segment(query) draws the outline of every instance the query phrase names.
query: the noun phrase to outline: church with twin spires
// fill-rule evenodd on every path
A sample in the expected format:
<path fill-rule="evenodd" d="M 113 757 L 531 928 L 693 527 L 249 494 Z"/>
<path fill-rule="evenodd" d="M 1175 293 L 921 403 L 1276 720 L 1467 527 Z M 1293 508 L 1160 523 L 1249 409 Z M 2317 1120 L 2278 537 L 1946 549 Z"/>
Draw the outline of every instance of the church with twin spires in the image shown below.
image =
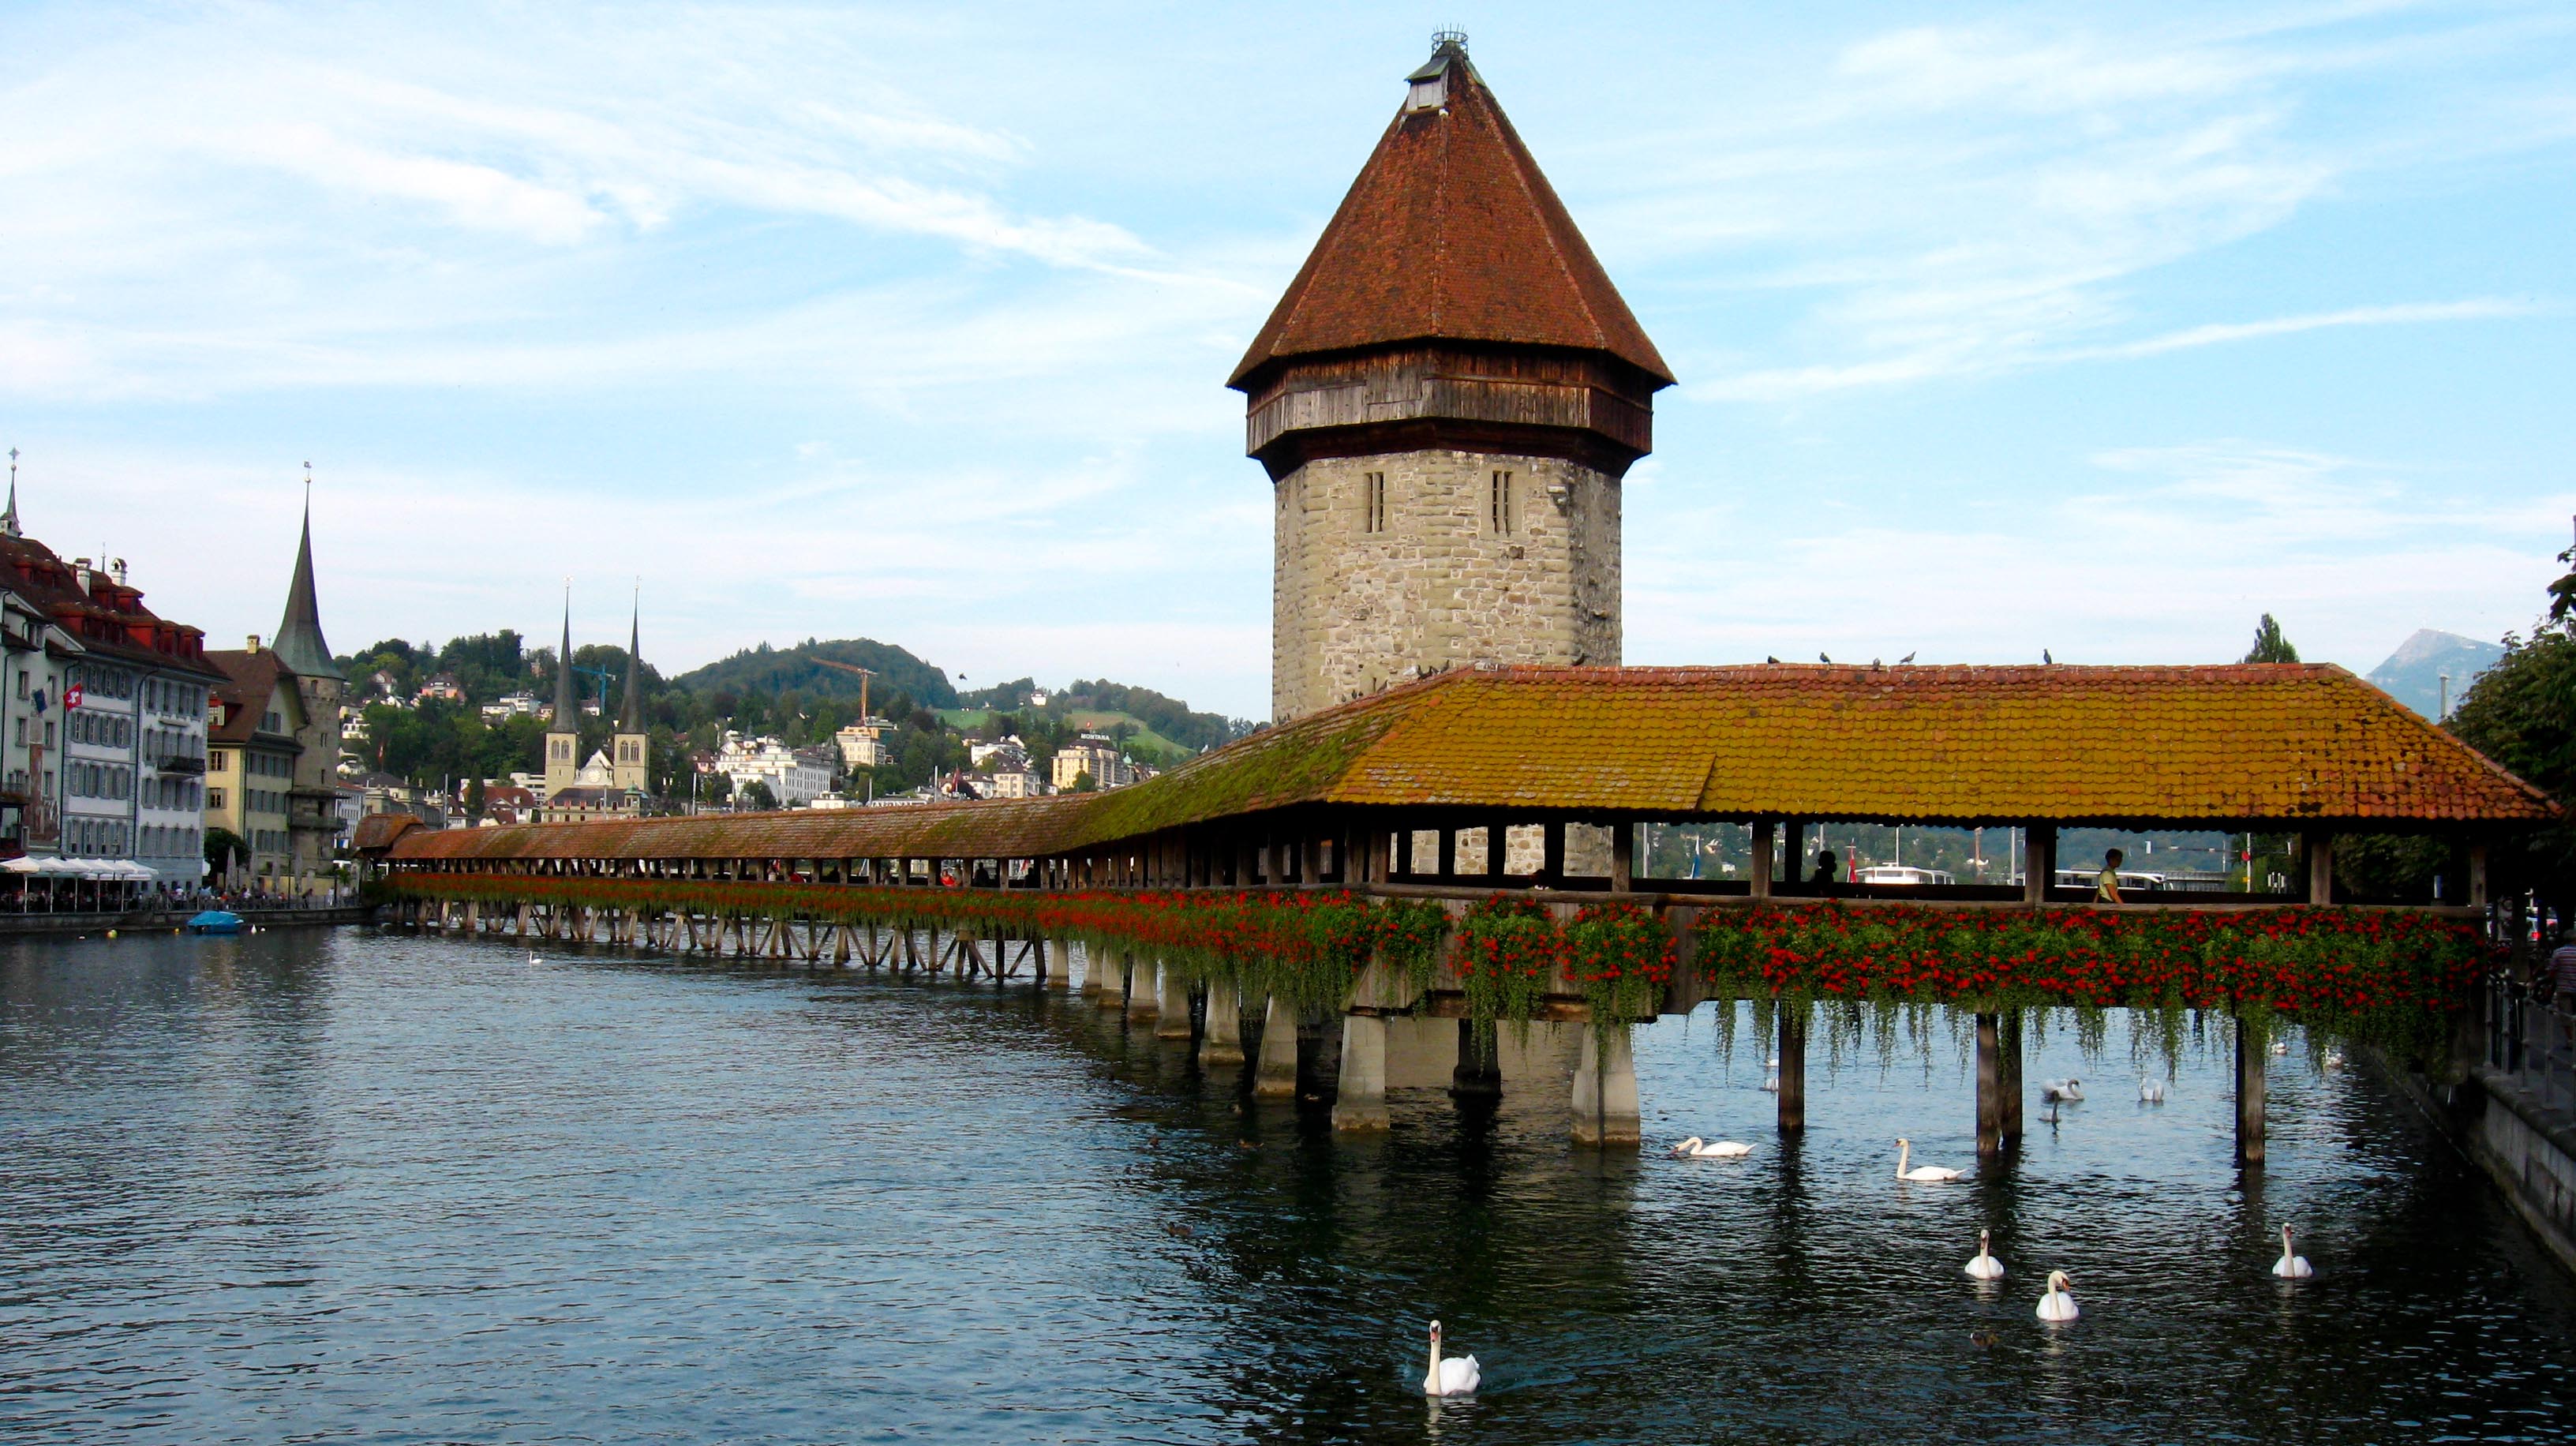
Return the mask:
<path fill-rule="evenodd" d="M 567 600 L 558 661 L 551 727 L 545 738 L 545 771 L 537 821 L 563 822 L 642 815 L 650 808 L 649 745 L 641 704 L 640 604 L 632 621 L 621 705 L 609 746 L 579 761 L 581 711 L 576 684 Z"/>

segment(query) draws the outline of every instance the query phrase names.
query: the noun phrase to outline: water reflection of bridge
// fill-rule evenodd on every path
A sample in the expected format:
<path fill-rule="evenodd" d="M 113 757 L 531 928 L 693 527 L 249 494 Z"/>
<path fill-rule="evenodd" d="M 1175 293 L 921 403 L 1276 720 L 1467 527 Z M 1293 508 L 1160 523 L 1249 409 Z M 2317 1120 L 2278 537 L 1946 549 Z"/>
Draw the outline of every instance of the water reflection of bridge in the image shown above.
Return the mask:
<path fill-rule="evenodd" d="M 2297 664 L 2188 668 L 1857 668 L 1774 665 L 1715 669 L 1477 669 L 1441 675 L 1271 729 L 1139 786 L 1103 793 L 913 809 L 647 819 L 404 834 L 370 819 L 359 846 L 413 891 L 412 917 L 693 952 L 1064 978 L 1065 944 L 993 924 L 902 928 L 832 916 L 817 890 L 958 887 L 970 893 L 1333 890 L 1464 903 L 1508 891 L 1564 912 L 1608 897 L 1654 909 L 1686 948 L 1706 916 L 1833 897 L 1847 907 L 2014 912 L 2085 904 L 2084 892 L 2051 887 L 2060 827 L 2291 833 L 2306 859 L 2294 894 L 2213 894 L 2119 907 L 2124 915 L 2375 907 L 2337 882 L 2332 839 L 2355 832 L 2432 834 L 2455 853 L 2444 898 L 2412 911 L 2472 920 L 2487 909 L 2489 840 L 2556 816 L 2555 804 L 2339 668 Z M 1381 1128 L 1388 1071 L 1454 1034 L 1460 1090 L 1520 1088 L 1465 1016 L 1465 990 L 1445 967 L 1426 984 L 1374 968 L 1322 1019 L 1278 999 L 1239 1000 L 1140 948 L 1084 971 L 1084 991 L 1192 1040 L 1216 1063 L 1255 1043 L 1256 1090 L 1294 1092 L 1293 1036 L 1311 1057 L 1333 1034 L 1338 1123 Z M 1820 887 L 1780 876 L 1806 829 L 1827 821 L 2020 828 L 2027 840 L 2018 887 Z M 1557 977 L 1537 1011 L 1543 1039 L 1563 1028 L 1576 1137 L 1633 1142 L 1638 1103 L 1623 1021 L 1595 1021 L 1579 981 Z M 1750 875 L 1739 884 L 1654 878 L 1638 871 L 1634 842 L 1642 823 L 1737 822 L 1752 838 Z M 1977 1016 L 1979 1150 L 2009 1150 L 2022 1127 L 2018 1010 Z M 2239 1147 L 2262 1157 L 2262 1038 L 2253 1021 L 2239 1020 Z M 1804 1128 L 1805 1010 L 1780 1011 L 1780 1127 Z M 690 889 L 778 885 L 764 910 L 691 904 Z M 1681 967 L 1658 1012 L 1686 1012 L 1703 998 L 1699 971 Z M 584 901 L 582 880 L 627 886 L 617 905 Z"/>

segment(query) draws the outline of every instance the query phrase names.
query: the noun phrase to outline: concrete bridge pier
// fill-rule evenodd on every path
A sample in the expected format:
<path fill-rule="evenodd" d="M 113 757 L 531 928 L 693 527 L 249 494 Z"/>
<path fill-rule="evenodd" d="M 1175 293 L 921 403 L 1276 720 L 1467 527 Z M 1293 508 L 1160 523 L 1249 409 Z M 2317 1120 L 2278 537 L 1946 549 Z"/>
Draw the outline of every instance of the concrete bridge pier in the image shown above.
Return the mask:
<path fill-rule="evenodd" d="M 1095 998 L 1095 1006 L 1104 1011 L 1123 1011 L 1126 1003 L 1127 973 L 1132 961 L 1124 952 L 1104 955 L 1096 954 L 1091 959 L 1092 971 L 1098 976 L 1099 986 Z"/>
<path fill-rule="evenodd" d="M 1377 1132 L 1391 1128 L 1385 1097 L 1387 1023 L 1381 1016 L 1353 1014 L 1344 1018 L 1338 1090 L 1332 1113 L 1333 1128 L 1338 1132 Z"/>
<path fill-rule="evenodd" d="M 1128 980 L 1125 998 L 1126 1018 L 1132 1023 L 1142 1023 L 1157 1020 L 1161 1014 L 1157 962 L 1152 957 L 1130 955 L 1129 960 L 1130 976 Z"/>
<path fill-rule="evenodd" d="M 1267 999 L 1253 1091 L 1255 1099 L 1276 1100 L 1294 1100 L 1298 1086 L 1299 1011 L 1284 1000 L 1274 995 Z"/>
<path fill-rule="evenodd" d="M 1205 994 L 1205 1018 L 1198 1051 L 1198 1060 L 1202 1067 L 1225 1067 L 1241 1065 L 1246 1060 L 1241 1041 L 1240 998 L 1237 986 L 1229 981 L 1211 978 L 1207 983 Z"/>
<path fill-rule="evenodd" d="M 1641 1140 L 1640 1100 L 1627 1022 L 1618 1022 L 1605 1029 L 1590 1025 L 1584 1027 L 1578 1064 L 1572 1082 L 1572 1136 L 1577 1145 L 1635 1147 Z"/>
<path fill-rule="evenodd" d="M 1048 990 L 1062 992 L 1070 987 L 1071 950 L 1069 942 L 1040 938 L 1035 945 L 1035 956 L 1044 987 Z"/>
<path fill-rule="evenodd" d="M 1095 999 L 1102 991 L 1103 961 L 1086 944 L 1084 973 L 1078 993 L 1085 999 Z M 1072 945 L 1069 939 L 1065 945 L 1065 954 L 1068 973 L 1070 969 Z"/>
<path fill-rule="evenodd" d="M 1159 988 L 1157 994 L 1159 1022 L 1155 1032 L 1158 1039 L 1188 1041 L 1192 1032 L 1189 982 L 1168 958 L 1158 964 Z"/>

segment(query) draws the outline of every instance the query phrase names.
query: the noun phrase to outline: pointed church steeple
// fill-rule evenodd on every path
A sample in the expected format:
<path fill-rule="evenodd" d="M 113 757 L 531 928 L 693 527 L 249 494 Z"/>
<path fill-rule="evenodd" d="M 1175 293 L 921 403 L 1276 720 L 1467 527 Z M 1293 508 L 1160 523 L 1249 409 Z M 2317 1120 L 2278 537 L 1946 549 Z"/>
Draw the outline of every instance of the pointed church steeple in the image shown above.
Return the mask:
<path fill-rule="evenodd" d="M 564 622 L 559 652 L 553 716 L 546 737 L 544 781 L 547 799 L 575 784 L 581 761 L 577 752 L 581 723 L 569 626 L 569 581 L 565 589 Z"/>
<path fill-rule="evenodd" d="M 629 657 L 618 724 L 619 733 L 638 734 L 643 732 L 640 689 L 640 589 L 631 625 Z"/>
<path fill-rule="evenodd" d="M 649 757 L 651 751 L 642 716 L 640 640 L 640 584 L 630 634 L 629 660 L 625 678 L 621 710 L 613 743 L 613 773 L 615 786 L 632 794 L 650 793 Z"/>
<path fill-rule="evenodd" d="M 0 514 L 0 533 L 12 538 L 22 536 L 16 492 L 19 450 L 13 446 L 10 451 L 10 474 L 7 503 L 5 514 Z"/>
<path fill-rule="evenodd" d="M 554 702 L 554 730 L 564 732 L 578 732 L 579 711 L 572 649 L 569 630 L 569 588 L 566 584 L 562 636 L 558 654 L 558 671 Z"/>
<path fill-rule="evenodd" d="M 273 650 L 290 671 L 307 678 L 326 678 L 343 682 L 347 679 L 333 657 L 319 624 L 312 555 L 310 516 L 310 471 L 299 547 L 283 618 L 275 635 Z"/>

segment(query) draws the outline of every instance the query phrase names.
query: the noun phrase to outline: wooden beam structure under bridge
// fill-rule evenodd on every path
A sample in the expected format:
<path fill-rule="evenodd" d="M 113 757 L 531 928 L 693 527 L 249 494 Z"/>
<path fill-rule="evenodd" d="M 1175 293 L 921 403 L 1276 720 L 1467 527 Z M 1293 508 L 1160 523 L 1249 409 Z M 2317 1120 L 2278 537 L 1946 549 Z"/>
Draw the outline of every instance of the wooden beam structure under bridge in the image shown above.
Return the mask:
<path fill-rule="evenodd" d="M 2085 905 L 2091 891 L 2055 886 L 2057 831 L 2071 826 L 2295 835 L 2306 860 L 2290 892 L 2158 896 L 2121 910 L 2245 911 L 2296 903 L 2361 907 L 2336 887 L 2330 840 L 2342 832 L 2436 835 L 2457 852 L 2440 909 L 2482 915 L 2490 841 L 2559 818 L 2559 805 L 2338 667 L 2252 664 L 2209 667 L 1981 667 L 1471 668 L 1437 675 L 1267 730 L 1128 789 L 1023 800 L 429 831 L 393 815 L 363 821 L 356 844 L 378 870 L 411 877 L 983 889 L 1052 891 L 1333 889 L 1461 902 L 1508 890 L 1573 904 L 1605 897 L 1636 901 L 1683 921 L 1696 912 L 1820 898 L 1865 909 L 1876 900 L 1979 912 Z M 1842 823 L 2020 828 L 2028 839 L 2021 879 L 2003 886 L 1822 886 L 1794 878 L 1804 829 Z M 1743 823 L 1755 842 L 1746 880 L 1648 879 L 1635 866 L 1640 825 Z M 1979 1150 L 2002 1151 L 2020 1134 L 2018 1020 L 1979 1018 Z M 1593 1101 L 1594 1136 L 1635 1139 L 1635 1089 L 1623 1032 L 1574 1087 Z M 1782 1014 L 1780 1124 L 1804 1126 L 1803 1036 L 1793 1010 Z M 1448 1012 L 1443 990 L 1396 1000 L 1365 981 L 1343 1011 L 1350 1022 Z M 1346 1098 L 1372 1076 L 1367 1023 L 1344 1030 L 1346 1122 L 1364 1129 L 1385 1112 Z M 2259 1163 L 2264 1142 L 2259 1089 L 2240 1089 L 2239 1155 Z M 2260 1071 L 2263 1040 L 2239 1021 L 2240 1074 Z M 1570 987 L 1547 1000 L 1551 1018 L 1584 1018 L 1589 1008 Z"/>

